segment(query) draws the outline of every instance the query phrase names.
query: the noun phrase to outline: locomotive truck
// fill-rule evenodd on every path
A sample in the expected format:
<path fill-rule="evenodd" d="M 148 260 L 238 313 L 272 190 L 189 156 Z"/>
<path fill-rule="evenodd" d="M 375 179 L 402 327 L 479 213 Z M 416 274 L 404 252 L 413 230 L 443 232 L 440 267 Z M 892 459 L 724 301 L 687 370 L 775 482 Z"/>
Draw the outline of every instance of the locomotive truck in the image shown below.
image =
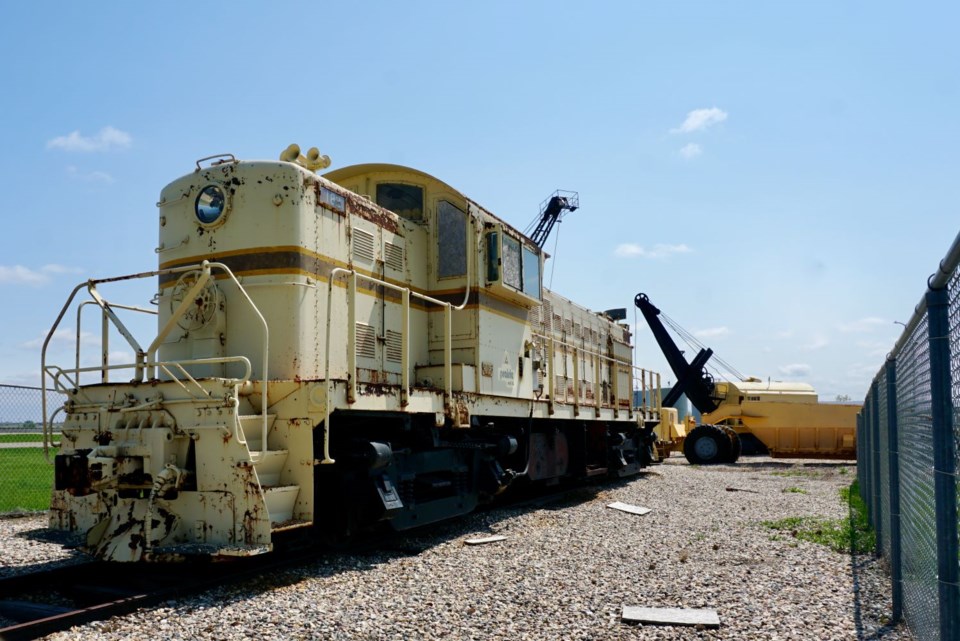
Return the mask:
<path fill-rule="evenodd" d="M 305 156 L 293 145 L 276 161 L 242 161 L 229 154 L 200 159 L 193 171 L 165 186 L 159 198 L 157 270 L 77 284 L 47 336 L 41 357 L 45 432 L 54 420 L 62 423 L 61 447 L 55 458 L 49 527 L 74 533 L 85 550 L 100 559 L 127 562 L 247 556 L 270 552 L 281 533 L 301 529 L 336 540 L 375 526 L 401 530 L 464 514 L 518 485 L 546 485 L 636 474 L 648 460 L 658 407 L 632 407 L 633 367 L 629 328 L 542 287 L 544 255 L 537 243 L 441 180 L 415 169 L 389 164 L 360 164 L 317 175 L 330 161 L 313 149 Z M 49 342 L 76 313 L 76 350 L 67 363 L 54 364 Z M 151 304 L 131 305 L 108 300 L 107 289 L 142 281 L 154 292 Z M 145 314 L 157 317 L 143 340 L 134 327 Z M 62 407 L 47 407 L 47 389 L 66 395 Z M 99 328 L 97 345 L 91 349 L 87 325 Z M 117 342 L 130 356 L 117 360 Z"/>

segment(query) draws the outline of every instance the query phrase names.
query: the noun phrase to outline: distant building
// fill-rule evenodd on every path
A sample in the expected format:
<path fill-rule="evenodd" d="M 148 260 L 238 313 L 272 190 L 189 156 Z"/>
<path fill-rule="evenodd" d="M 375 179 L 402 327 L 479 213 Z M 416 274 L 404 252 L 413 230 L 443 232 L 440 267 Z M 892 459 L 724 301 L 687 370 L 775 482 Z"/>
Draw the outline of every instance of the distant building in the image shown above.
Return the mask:
<path fill-rule="evenodd" d="M 678 411 L 678 420 L 683 421 L 688 415 L 693 416 L 698 425 L 701 421 L 701 414 L 692 404 L 685 394 L 682 394 L 676 403 L 675 406 Z M 635 406 L 645 405 L 655 405 L 654 396 L 658 391 L 653 389 L 646 391 L 646 398 L 643 390 L 634 390 L 634 396 L 633 401 Z M 666 397 L 670 392 L 673 387 L 665 387 L 660 389 L 661 398 Z"/>

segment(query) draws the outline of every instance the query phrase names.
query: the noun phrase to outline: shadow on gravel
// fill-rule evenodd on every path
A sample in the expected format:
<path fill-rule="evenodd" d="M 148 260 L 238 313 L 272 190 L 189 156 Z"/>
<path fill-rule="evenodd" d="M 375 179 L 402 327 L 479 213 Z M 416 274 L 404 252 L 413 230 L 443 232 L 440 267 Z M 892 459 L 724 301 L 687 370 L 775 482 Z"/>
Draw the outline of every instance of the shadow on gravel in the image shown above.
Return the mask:
<path fill-rule="evenodd" d="M 318 546 L 319 553 L 316 559 L 299 566 L 287 568 L 255 578 L 241 584 L 227 585 L 165 605 L 174 608 L 180 613 L 189 613 L 204 609 L 214 602 L 218 607 L 247 602 L 256 594 L 295 585 L 309 579 L 325 579 L 352 572 L 364 573 L 375 570 L 378 566 L 403 558 L 417 556 L 438 546 L 471 536 L 484 536 L 498 533 L 496 525 L 520 514 L 541 510 L 558 510 L 592 501 L 603 491 L 620 487 L 641 477 L 633 477 L 599 485 L 574 487 L 558 493 L 544 496 L 516 496 L 511 502 L 482 507 L 472 513 L 450 520 L 427 525 L 403 532 L 380 532 L 333 547 Z"/>
<path fill-rule="evenodd" d="M 306 537 L 293 544 L 293 548 L 316 550 L 318 555 L 301 564 L 265 572 L 261 575 L 162 603 L 155 607 L 172 608 L 180 614 L 188 614 L 214 606 L 219 608 L 234 603 L 245 603 L 258 594 L 295 585 L 309 579 L 326 579 L 349 573 L 365 573 L 398 559 L 419 555 L 438 546 L 473 536 L 482 536 L 499 533 L 499 524 L 522 514 L 542 510 L 556 511 L 588 503 L 605 492 L 626 486 L 631 483 L 661 477 L 657 471 L 648 469 L 635 476 L 602 483 L 560 488 L 548 495 L 518 492 L 507 501 L 484 507 L 458 518 L 428 525 L 404 532 L 377 532 L 335 547 L 321 545 Z M 69 534 L 44 528 L 35 528 L 17 533 L 15 537 L 40 543 L 57 544 L 69 549 L 75 545 Z M 71 550 L 68 558 L 16 567 L 16 573 L 39 572 L 54 566 L 86 561 L 90 558 L 77 550 Z"/>
<path fill-rule="evenodd" d="M 854 524 L 856 520 L 852 502 L 848 502 L 848 516 L 851 528 L 851 543 L 849 553 L 850 555 L 854 602 L 854 619 L 857 641 L 879 640 L 896 631 L 899 626 L 892 623 L 885 623 L 871 632 L 867 631 L 865 624 L 865 613 L 864 602 L 874 600 L 864 593 L 864 583 L 863 578 L 866 568 L 876 561 L 874 555 L 857 553 L 857 530 Z"/>
<path fill-rule="evenodd" d="M 77 549 L 78 539 L 74 536 L 66 533 L 45 528 L 36 528 L 15 533 L 11 538 L 23 539 L 29 541 L 60 546 L 66 552 L 66 556 L 56 559 L 21 565 L 7 566 L 0 562 L 0 578 L 34 572 L 41 572 L 55 567 L 88 561 L 89 557 Z"/>

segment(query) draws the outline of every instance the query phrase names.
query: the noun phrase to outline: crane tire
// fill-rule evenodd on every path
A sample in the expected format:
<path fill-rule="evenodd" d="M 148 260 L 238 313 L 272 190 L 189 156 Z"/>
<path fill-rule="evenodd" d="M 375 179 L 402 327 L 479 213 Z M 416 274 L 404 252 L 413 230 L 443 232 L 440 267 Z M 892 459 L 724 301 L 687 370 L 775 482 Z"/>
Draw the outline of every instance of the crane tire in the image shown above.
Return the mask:
<path fill-rule="evenodd" d="M 685 439 L 683 447 L 684 454 L 690 464 L 708 465 L 726 463 L 730 456 L 732 444 L 728 435 L 719 426 L 708 424 L 701 424 L 692 430 Z"/>
<path fill-rule="evenodd" d="M 722 425 L 721 428 L 730 440 L 730 450 L 727 463 L 736 463 L 740 456 L 742 451 L 742 444 L 738 433 L 731 427 L 726 425 Z"/>

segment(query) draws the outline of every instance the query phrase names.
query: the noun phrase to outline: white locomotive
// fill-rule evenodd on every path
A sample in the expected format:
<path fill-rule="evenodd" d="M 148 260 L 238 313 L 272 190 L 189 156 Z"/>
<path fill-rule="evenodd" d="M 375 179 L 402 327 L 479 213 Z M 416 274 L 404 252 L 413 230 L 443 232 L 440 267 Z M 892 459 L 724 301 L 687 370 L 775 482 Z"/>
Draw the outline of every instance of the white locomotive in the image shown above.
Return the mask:
<path fill-rule="evenodd" d="M 383 522 L 399 530 L 466 513 L 517 483 L 551 484 L 594 476 L 633 474 L 645 463 L 657 406 L 633 408 L 633 382 L 653 383 L 653 374 L 632 368 L 629 328 L 542 288 L 543 253 L 529 238 L 440 180 L 414 169 L 384 164 L 356 165 L 317 175 L 326 158 L 291 146 L 278 161 L 238 161 L 231 155 L 203 158 L 192 172 L 163 188 L 159 203 L 159 268 L 155 272 L 84 282 L 75 289 L 48 336 L 48 344 L 70 309 L 77 307 L 77 357 L 70 366 L 50 365 L 44 345 L 43 385 L 66 394 L 67 402 L 43 422 L 62 421 L 62 446 L 56 457 L 50 527 L 76 533 L 90 554 L 112 561 L 167 560 L 191 555 L 242 556 L 270 551 L 277 533 L 307 526 L 326 536 L 342 536 Z M 114 283 L 139 278 L 156 279 L 155 308 L 114 304 L 101 292 Z M 80 354 L 82 311 L 91 305 L 102 317 L 101 359 L 90 367 Z M 156 313 L 158 334 L 147 344 L 128 330 L 130 314 Z M 120 338 L 137 354 L 133 363 L 110 363 L 111 344 Z"/>

